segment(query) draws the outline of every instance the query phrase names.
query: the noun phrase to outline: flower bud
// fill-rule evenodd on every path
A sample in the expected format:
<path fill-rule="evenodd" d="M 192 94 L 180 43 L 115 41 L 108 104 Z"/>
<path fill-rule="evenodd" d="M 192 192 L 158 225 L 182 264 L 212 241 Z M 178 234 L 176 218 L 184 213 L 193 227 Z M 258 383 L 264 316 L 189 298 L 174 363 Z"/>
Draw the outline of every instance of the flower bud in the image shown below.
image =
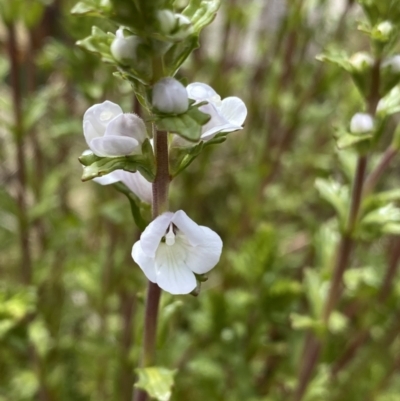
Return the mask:
<path fill-rule="evenodd" d="M 352 118 L 350 124 L 350 129 L 351 133 L 356 134 L 364 134 L 372 131 L 374 127 L 374 122 L 372 116 L 368 114 L 364 113 L 356 113 Z"/>
<path fill-rule="evenodd" d="M 137 61 L 137 56 L 138 48 L 142 43 L 141 38 L 131 35 L 133 36 L 124 37 L 122 28 L 116 32 L 116 37 L 111 45 L 111 53 L 115 59 L 119 62 L 123 64 L 129 64 L 133 61 Z"/>
<path fill-rule="evenodd" d="M 360 71 L 360 72 L 372 67 L 374 63 L 374 60 L 371 55 L 366 52 L 357 52 L 351 56 L 349 61 L 355 70 Z"/>
<path fill-rule="evenodd" d="M 393 33 L 394 27 L 392 23 L 388 21 L 383 21 L 377 25 L 375 29 L 379 33 L 382 40 L 387 41 L 389 40 L 392 33 Z"/>
<path fill-rule="evenodd" d="M 154 108 L 163 113 L 170 114 L 181 114 L 187 111 L 189 106 L 188 95 L 186 89 L 180 82 L 173 78 L 169 77 L 160 80 L 154 85 L 152 93 L 152 104 Z"/>
<path fill-rule="evenodd" d="M 175 14 L 171 11 L 167 9 L 163 9 L 165 10 L 159 10 L 157 13 L 157 19 L 160 26 L 161 32 L 165 34 L 169 34 L 174 28 L 176 24 Z"/>

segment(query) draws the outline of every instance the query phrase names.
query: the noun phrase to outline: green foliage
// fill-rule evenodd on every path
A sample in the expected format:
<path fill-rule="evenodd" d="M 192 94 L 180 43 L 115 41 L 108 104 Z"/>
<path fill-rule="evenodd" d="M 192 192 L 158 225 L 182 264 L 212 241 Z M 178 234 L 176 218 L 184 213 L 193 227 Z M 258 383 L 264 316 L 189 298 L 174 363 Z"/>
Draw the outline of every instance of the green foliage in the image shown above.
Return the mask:
<path fill-rule="evenodd" d="M 144 390 L 153 398 L 157 399 L 159 401 L 168 401 L 171 396 L 172 388 L 174 381 L 174 376 L 176 372 L 165 368 L 155 367 L 151 367 L 147 368 L 137 369 L 139 379 L 135 386 Z"/>
<path fill-rule="evenodd" d="M 339 246 L 348 221 L 358 154 L 368 152 L 366 175 L 369 179 L 387 149 L 400 149 L 398 114 L 400 110 L 399 75 L 385 61 L 399 53 L 399 1 L 365 0 L 358 5 L 350 1 L 347 10 L 337 11 L 337 2 L 320 0 L 287 2 L 221 1 L 220 19 L 208 27 L 220 3 L 215 1 L 112 0 L 56 1 L 0 1 L 4 31 L 0 74 L 1 78 L 0 187 L 0 401 L 35 400 L 41 398 L 60 401 L 131 400 L 133 385 L 140 386 L 158 400 L 291 401 L 304 361 L 304 344 L 311 334 L 317 336 L 322 348 L 303 401 L 397 401 L 399 390 L 399 281 L 397 272 L 400 226 L 398 156 L 393 157 L 375 186 L 363 199 L 351 240 L 354 245 L 341 284 L 341 298 L 325 323 L 323 311 L 334 275 Z M 249 112 L 243 131 L 215 136 L 212 140 L 197 142 L 205 117 L 192 106 L 191 117 L 161 116 L 157 124 L 173 132 L 181 130 L 189 141 L 186 147 L 176 147 L 177 135 L 170 134 L 171 210 L 183 209 L 196 221 L 217 231 L 225 242 L 220 264 L 209 273 L 198 297 L 162 295 L 158 324 L 157 367 L 139 371 L 146 278 L 130 256 L 132 246 L 150 220 L 150 207 L 143 204 L 119 182 L 112 188 L 79 181 L 83 171 L 76 158 L 87 148 L 82 133 L 82 117 L 88 106 L 109 99 L 151 121 L 151 85 L 158 77 L 173 75 L 209 84 L 223 97 L 236 95 L 244 99 Z M 152 181 L 155 171 L 152 147 L 147 141 L 142 156 L 107 159 L 86 154 L 82 159 L 86 178 L 100 176 L 116 168 L 141 172 Z M 376 118 L 376 132 L 359 136 L 349 133 L 349 120 L 355 112 L 366 111 L 371 81 L 371 63 L 353 58 L 359 51 L 381 61 L 380 94 Z M 147 58 L 142 69 L 115 60 L 109 49 L 121 24 L 126 35 L 137 35 L 144 42 Z M 165 8 L 190 18 L 192 30 L 182 37 L 162 33 L 155 12 Z M 15 121 L 14 90 L 8 50 L 8 26 L 16 22 L 18 72 L 21 95 L 21 121 Z M 326 52 L 320 58 L 331 63 L 316 63 L 315 53 Z M 22 151 L 17 142 L 16 131 L 22 130 Z M 163 70 L 154 68 L 162 58 Z"/>

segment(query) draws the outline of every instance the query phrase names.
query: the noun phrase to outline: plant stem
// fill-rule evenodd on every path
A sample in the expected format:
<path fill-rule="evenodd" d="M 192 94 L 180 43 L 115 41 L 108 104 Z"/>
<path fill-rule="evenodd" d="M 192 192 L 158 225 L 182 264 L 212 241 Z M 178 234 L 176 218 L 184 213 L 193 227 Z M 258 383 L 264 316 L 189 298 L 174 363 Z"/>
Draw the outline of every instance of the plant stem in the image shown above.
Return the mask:
<path fill-rule="evenodd" d="M 361 153 L 358 158 L 352 190 L 349 214 L 347 225 L 341 237 L 338 248 L 335 265 L 333 271 L 333 276 L 326 303 L 324 304 L 322 319 L 327 326 L 331 314 L 335 307 L 340 297 L 343 275 L 349 263 L 354 243 L 353 236 L 359 214 L 363 196 L 363 192 L 367 163 L 367 156 Z M 294 401 L 301 401 L 304 395 L 312 376 L 313 371 L 318 361 L 321 350 L 321 342 L 313 333 L 309 333 L 305 342 L 303 356 L 304 358 L 301 365 L 298 384 L 294 394 Z M 367 111 L 371 116 L 375 115 L 378 102 L 379 102 L 380 66 L 381 60 L 377 58 L 371 72 L 371 86 L 369 95 L 367 99 Z"/>
<path fill-rule="evenodd" d="M 367 178 L 365 182 L 364 188 L 364 192 L 363 196 L 366 196 L 370 194 L 376 186 L 379 180 L 385 171 L 390 165 L 392 161 L 397 154 L 398 150 L 392 146 L 389 146 L 384 153 L 381 159 L 376 167 L 370 174 Z"/>
<path fill-rule="evenodd" d="M 20 68 L 18 58 L 18 49 L 14 24 L 7 25 L 8 37 L 8 51 L 11 67 L 10 71 L 14 119 L 15 135 L 14 133 L 17 161 L 17 201 L 19 213 L 18 212 L 19 233 L 21 260 L 21 281 L 25 284 L 31 283 L 32 267 L 31 256 L 29 242 L 29 226 L 27 213 L 26 198 L 26 170 L 24 149 L 22 115 L 22 96 L 19 75 Z"/>
<path fill-rule="evenodd" d="M 170 180 L 168 154 L 168 136 L 167 132 L 161 131 L 155 131 L 154 138 L 154 144 L 156 164 L 156 176 L 153 185 L 153 194 L 152 215 L 153 219 L 168 210 L 168 192 Z M 145 313 L 144 332 L 142 354 L 142 359 L 141 368 L 151 366 L 155 363 L 156 338 L 159 303 L 161 295 L 161 290 L 158 285 L 149 281 L 148 284 Z M 144 401 L 149 397 L 145 391 L 137 389 L 134 395 L 134 401 Z"/>

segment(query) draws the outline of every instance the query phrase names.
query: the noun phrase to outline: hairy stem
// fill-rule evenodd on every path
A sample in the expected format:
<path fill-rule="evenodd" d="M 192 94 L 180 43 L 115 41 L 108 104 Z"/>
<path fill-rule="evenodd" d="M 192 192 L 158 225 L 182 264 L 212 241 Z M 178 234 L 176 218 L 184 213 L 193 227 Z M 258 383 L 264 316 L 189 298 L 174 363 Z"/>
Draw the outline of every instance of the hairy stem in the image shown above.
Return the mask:
<path fill-rule="evenodd" d="M 166 131 L 155 132 L 154 139 L 154 144 L 156 163 L 156 176 L 153 185 L 153 193 L 152 216 L 154 219 L 168 209 L 168 192 L 170 180 L 168 156 L 168 135 Z M 161 290 L 158 285 L 149 281 L 147 292 L 145 313 L 144 332 L 142 354 L 142 360 L 141 367 L 152 366 L 155 362 L 156 335 L 157 331 L 157 324 L 159 305 L 161 294 Z M 148 396 L 146 392 L 142 390 L 136 390 L 134 397 L 135 401 L 143 401 L 147 400 Z"/>

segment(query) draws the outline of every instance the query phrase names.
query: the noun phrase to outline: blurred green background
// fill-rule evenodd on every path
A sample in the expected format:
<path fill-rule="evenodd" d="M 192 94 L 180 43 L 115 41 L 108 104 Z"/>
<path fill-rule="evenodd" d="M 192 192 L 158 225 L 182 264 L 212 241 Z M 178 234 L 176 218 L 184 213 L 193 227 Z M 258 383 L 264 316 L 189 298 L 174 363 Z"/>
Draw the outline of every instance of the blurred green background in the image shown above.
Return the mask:
<path fill-rule="evenodd" d="M 359 5 L 352 1 L 326 0 L 224 0 L 214 22 L 202 32 L 201 45 L 185 63 L 178 77 L 210 84 L 223 97 L 234 95 L 244 99 L 249 111 L 244 130 L 229 135 L 225 144 L 208 147 L 192 165 L 171 184 L 171 210 L 183 209 L 198 223 L 212 228 L 224 239 L 224 255 L 197 297 L 163 294 L 157 347 L 158 365 L 177 369 L 172 400 L 271 401 L 290 400 L 300 374 L 303 344 L 310 329 L 322 339 L 323 351 L 304 401 L 400 401 L 400 284 L 396 271 L 400 253 L 398 236 L 378 234 L 359 240 L 344 279 L 345 290 L 327 330 L 322 330 L 318 317 L 330 276 L 339 233 L 334 209 L 321 198 L 314 184 L 318 177 L 349 185 L 356 157 L 349 151 L 338 152 L 333 137 L 335 123 L 346 124 L 362 106 L 362 99 L 348 76 L 336 67 L 316 61 L 315 56 L 328 48 L 345 49 L 349 54 L 368 49 L 368 38 L 355 28 L 364 17 Z M 89 106 L 107 99 L 120 104 L 125 112 L 141 110 L 128 83 L 112 76 L 114 69 L 75 45 L 75 41 L 89 35 L 92 24 L 114 32 L 116 27 L 95 18 L 70 16 L 74 0 L 16 0 L 15 21 L 0 23 L 0 160 L 0 401 L 81 401 L 130 400 L 140 351 L 146 279 L 129 254 L 140 233 L 134 224 L 127 199 L 113 188 L 79 180 L 83 171 L 77 159 L 87 146 L 82 135 L 82 115 Z M 399 188 L 399 160 L 395 160 L 379 184 L 380 191 Z M 389 144 L 397 119 L 391 118 L 372 157 L 371 167 Z"/>

